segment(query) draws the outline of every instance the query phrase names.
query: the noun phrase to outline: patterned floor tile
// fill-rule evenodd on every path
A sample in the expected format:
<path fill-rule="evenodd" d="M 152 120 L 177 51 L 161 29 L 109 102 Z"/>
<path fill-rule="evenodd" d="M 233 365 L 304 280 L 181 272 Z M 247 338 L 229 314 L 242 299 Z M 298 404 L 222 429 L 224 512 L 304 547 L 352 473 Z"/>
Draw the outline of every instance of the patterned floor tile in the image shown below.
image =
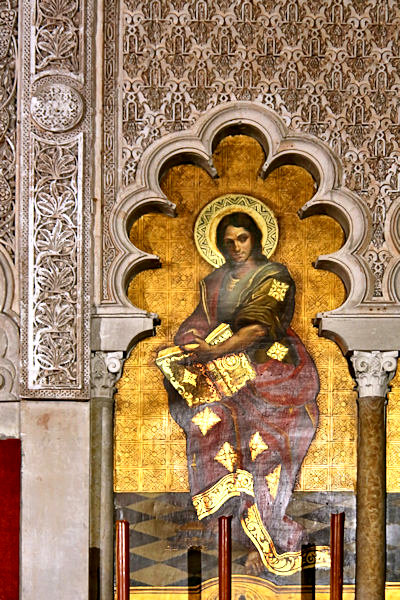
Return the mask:
<path fill-rule="evenodd" d="M 245 547 L 240 544 L 234 543 L 232 545 L 232 561 L 235 562 L 239 560 L 239 559 L 243 557 L 247 557 L 248 553 L 248 548 Z M 217 561 L 218 557 L 218 548 L 216 547 L 217 548 L 205 550 L 204 553 L 205 554 L 212 556 L 216 558 Z"/>
<path fill-rule="evenodd" d="M 130 578 L 137 571 L 142 570 L 149 567 L 155 568 L 155 564 L 154 560 L 150 558 L 146 558 L 135 554 L 130 549 L 129 569 L 130 567 Z"/>
<path fill-rule="evenodd" d="M 205 553 L 200 550 L 195 549 L 191 549 L 186 553 L 187 557 L 186 561 L 189 568 L 188 569 L 192 575 L 197 574 L 201 575 L 205 570 L 210 569 L 214 569 L 218 567 L 218 557 L 213 556 Z M 182 561 L 181 557 L 176 557 L 168 560 L 167 564 L 174 567 L 178 568 L 182 568 L 181 565 Z"/>
<path fill-rule="evenodd" d="M 197 520 L 189 493 L 162 493 L 158 494 L 144 493 L 116 494 L 117 515 L 128 519 L 131 525 L 130 536 L 131 560 L 131 585 L 157 585 L 155 576 L 160 585 L 195 585 L 217 575 L 217 536 L 214 531 L 210 531 L 208 524 Z M 308 528 L 310 542 L 319 545 L 329 544 L 330 513 L 345 511 L 345 539 L 344 576 L 346 584 L 354 581 L 355 556 L 355 495 L 348 492 L 295 492 L 287 513 Z M 387 581 L 400 581 L 400 494 L 389 494 L 387 506 L 387 538 L 388 542 L 387 563 Z M 246 574 L 247 548 L 233 541 L 233 573 Z M 279 585 L 297 584 L 301 579 L 300 575 L 282 579 L 263 571 L 261 576 Z M 316 569 L 315 578 L 318 583 L 329 583 L 329 571 Z"/>
<path fill-rule="evenodd" d="M 125 507 L 127 509 L 132 510 L 153 516 L 162 516 L 184 510 L 187 508 L 166 503 L 158 499 L 147 499 L 140 502 L 131 504 Z"/>
<path fill-rule="evenodd" d="M 309 519 L 305 518 L 297 517 L 296 522 L 300 523 L 308 533 L 310 537 L 317 532 L 321 532 L 322 530 L 327 529 L 330 534 L 330 525 L 327 523 L 323 523 Z"/>
<path fill-rule="evenodd" d="M 133 530 L 162 539 L 165 539 L 169 537 L 174 535 L 179 529 L 179 524 L 176 524 L 162 520 L 158 519 L 152 519 L 150 520 L 143 521 L 132 526 Z"/>
<path fill-rule="evenodd" d="M 181 580 L 187 580 L 187 572 L 164 564 L 158 564 L 156 568 L 155 568 L 154 564 L 146 568 L 135 571 L 129 575 L 132 580 L 152 586 L 163 586 L 174 585 Z"/>
<path fill-rule="evenodd" d="M 159 541 L 139 546 L 136 546 L 130 551 L 135 554 L 152 560 L 155 562 L 166 562 L 175 557 L 180 556 L 186 553 L 186 549 L 172 549 L 169 543 L 165 540 L 159 540 Z"/>
<path fill-rule="evenodd" d="M 136 546 L 140 546 L 153 543 L 159 539 L 158 535 L 154 536 L 143 533 L 136 529 L 136 525 L 130 524 L 130 530 L 129 535 L 130 547 L 131 549 Z"/>

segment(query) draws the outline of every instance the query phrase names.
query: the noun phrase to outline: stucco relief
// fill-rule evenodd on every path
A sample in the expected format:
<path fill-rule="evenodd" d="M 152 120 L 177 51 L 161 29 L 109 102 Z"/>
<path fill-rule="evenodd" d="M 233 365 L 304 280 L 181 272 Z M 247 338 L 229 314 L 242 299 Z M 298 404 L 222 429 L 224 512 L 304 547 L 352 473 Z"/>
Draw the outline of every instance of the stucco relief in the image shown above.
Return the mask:
<path fill-rule="evenodd" d="M 364 198 L 372 214 L 373 237 L 364 255 L 374 274 L 374 299 L 385 298 L 384 282 L 386 268 L 393 258 L 385 236 L 386 213 L 400 193 L 397 140 L 399 133 L 397 101 L 399 43 L 396 33 L 400 20 L 399 8 L 394 0 L 383 3 L 335 0 L 331 3 L 319 3 L 306 0 L 291 0 L 242 2 L 227 0 L 215 4 L 205 0 L 171 2 L 167 0 L 121 2 L 122 15 L 120 36 L 115 35 L 116 1 L 107 3 L 106 25 L 105 90 L 118 80 L 121 84 L 122 108 L 116 131 L 123 136 L 119 151 L 110 140 L 109 131 L 114 125 L 115 116 L 110 109 L 111 102 L 117 107 L 116 99 L 105 95 L 105 140 L 107 144 L 104 179 L 106 186 L 103 253 L 106 272 L 112 261 L 114 250 L 108 234 L 109 205 L 114 201 L 113 188 L 109 183 L 120 172 L 120 185 L 126 187 L 134 182 L 138 162 L 143 152 L 153 141 L 170 132 L 190 128 L 202 112 L 229 101 L 243 100 L 260 102 L 277 113 L 292 130 L 314 134 L 327 143 L 343 160 L 347 186 Z M 122 73 L 116 73 L 116 41 L 121 37 Z M 104 284 L 103 297 L 108 299 L 108 290 Z"/>
<path fill-rule="evenodd" d="M 22 48 L 21 147 L 21 273 L 22 290 L 21 331 L 23 354 L 22 359 L 21 392 L 24 397 L 88 399 L 90 395 L 89 373 L 90 369 L 89 326 L 90 300 L 90 246 L 92 187 L 90 170 L 91 144 L 92 68 L 91 45 L 94 11 L 92 2 L 84 4 L 78 0 L 37 0 L 33 3 L 23 3 L 21 32 L 25 39 L 31 41 Z"/>
<path fill-rule="evenodd" d="M 18 400 L 19 349 L 19 340 L 18 317 L 12 309 L 15 297 L 15 285 L 11 262 L 9 256 L 4 249 L 0 249 L 0 401 Z"/>
<path fill-rule="evenodd" d="M 79 310 L 79 299 L 76 293 L 76 286 L 82 275 L 79 265 L 80 245 L 78 230 L 82 227 L 79 203 L 81 178 L 79 159 L 82 141 L 79 137 L 71 143 L 54 145 L 34 137 L 32 145 L 34 149 L 34 160 L 32 172 L 33 202 L 31 226 L 31 235 L 33 243 L 32 264 L 30 275 L 30 285 L 31 327 L 29 333 L 29 355 L 31 363 L 31 379 L 30 384 L 34 387 L 65 385 L 69 382 L 76 385 L 79 378 L 81 343 L 75 336 Z"/>
<path fill-rule="evenodd" d="M 13 261 L 15 250 L 15 167 L 16 137 L 16 70 L 17 36 L 17 19 L 16 2 L 8 2 L 0 11 L 0 242 Z"/>
<path fill-rule="evenodd" d="M 35 29 L 34 62 L 34 72 L 36 76 L 48 71 L 58 73 L 72 74 L 82 78 L 82 72 L 83 68 L 82 59 L 83 42 L 82 38 L 83 10 L 79 0 L 36 0 L 33 18 L 33 24 Z"/>
<path fill-rule="evenodd" d="M 43 129 L 54 132 L 61 132 L 66 131 L 78 124 L 82 117 L 83 113 L 83 103 L 82 98 L 78 92 L 72 87 L 61 84 L 52 83 L 41 87 L 32 97 L 32 116 L 36 123 Z"/>
<path fill-rule="evenodd" d="M 115 384 L 120 377 L 123 366 L 123 352 L 112 352 L 108 353 L 100 352 L 93 352 L 91 359 L 91 379 L 92 397 L 97 398 L 108 398 L 112 403 L 115 390 Z"/>

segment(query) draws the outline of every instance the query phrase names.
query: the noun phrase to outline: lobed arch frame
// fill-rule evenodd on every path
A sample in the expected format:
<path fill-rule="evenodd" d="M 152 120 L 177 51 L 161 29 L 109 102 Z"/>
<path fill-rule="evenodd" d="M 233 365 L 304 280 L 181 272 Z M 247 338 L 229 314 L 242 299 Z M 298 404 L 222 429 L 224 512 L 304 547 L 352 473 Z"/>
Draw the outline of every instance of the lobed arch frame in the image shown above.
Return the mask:
<path fill-rule="evenodd" d="M 398 338 L 400 310 L 400 198 L 390 208 L 385 228 L 386 244 L 393 257 L 387 266 L 382 284 L 383 294 L 380 298 L 373 297 L 374 277 L 365 257 L 372 241 L 372 223 L 369 208 L 360 197 L 345 186 L 341 161 L 325 143 L 311 135 L 293 134 L 276 114 L 255 102 L 232 102 L 216 107 L 200 117 L 191 129 L 167 135 L 152 144 L 143 154 L 139 164 L 135 183 L 121 193 L 111 214 L 110 233 L 116 249 L 116 257 L 109 271 L 109 301 L 93 306 L 91 348 L 97 360 L 123 359 L 140 339 L 154 334 L 159 317 L 133 306 L 127 296 L 128 286 L 133 276 L 146 269 L 161 267 L 160 259 L 135 247 L 129 239 L 129 232 L 133 222 L 141 215 L 155 211 L 175 217 L 175 207 L 161 191 L 160 180 L 164 172 L 174 165 L 189 162 L 204 168 L 212 177 L 219 177 L 211 158 L 213 150 L 224 137 L 237 133 L 249 135 L 257 140 L 264 149 L 266 158 L 259 175 L 265 177 L 280 165 L 293 164 L 306 168 L 312 175 L 317 187 L 315 194 L 299 211 L 300 218 L 321 214 L 329 215 L 339 223 L 345 233 L 345 241 L 342 247 L 333 253 L 319 256 L 315 264 L 317 268 L 333 272 L 344 282 L 347 295 L 343 304 L 332 311 L 317 313 L 313 323 L 319 328 L 319 335 L 333 340 L 348 358 L 351 372 L 357 383 L 358 399 L 356 576 L 356 600 L 383 600 L 385 591 L 385 463 L 385 409 L 389 382 L 395 373 L 399 346 Z M 102 548 L 100 570 L 104 591 L 112 591 L 113 540 L 112 535 L 113 490 L 112 479 L 112 391 L 121 370 L 111 370 L 106 363 L 109 398 L 94 398 L 91 421 L 106 430 L 105 439 L 100 446 L 94 442 L 93 448 L 101 448 L 100 456 L 92 452 L 92 478 L 99 472 L 104 491 L 98 526 Z M 376 570 L 371 576 L 372 562 Z"/>
<path fill-rule="evenodd" d="M 332 254 L 318 256 L 314 267 L 335 273 L 344 283 L 347 295 L 345 302 L 334 310 L 317 314 L 314 323 L 319 329 L 319 334 L 336 342 L 345 355 L 354 350 L 391 350 L 397 346 L 392 319 L 400 315 L 400 276 L 399 245 L 400 202 L 393 206 L 386 230 L 387 243 L 395 257 L 387 267 L 383 284 L 383 298 L 373 298 L 374 276 L 365 258 L 372 236 L 372 226 L 370 212 L 364 201 L 344 185 L 344 176 L 340 160 L 324 142 L 309 134 L 293 134 L 276 114 L 257 102 L 232 102 L 217 107 L 202 115 L 191 129 L 169 134 L 152 144 L 143 154 L 138 166 L 136 182 L 124 190 L 117 202 L 111 216 L 110 232 L 117 250 L 117 255 L 109 272 L 110 301 L 96 306 L 92 323 L 92 349 L 106 351 L 129 351 L 139 339 L 153 334 L 158 316 L 133 306 L 127 296 L 128 283 L 141 270 L 161 267 L 159 258 L 135 247 L 129 239 L 129 232 L 133 222 L 144 213 L 159 212 L 175 217 L 175 205 L 166 198 L 160 187 L 160 181 L 164 173 L 175 164 L 190 163 L 200 166 L 212 177 L 219 177 L 212 160 L 213 151 L 224 137 L 234 134 L 250 135 L 260 143 L 267 157 L 260 171 L 260 176 L 265 178 L 279 166 L 293 164 L 303 167 L 311 173 L 317 185 L 316 195 L 299 210 L 300 219 L 321 213 L 330 216 L 339 223 L 345 233 L 345 244 Z"/>

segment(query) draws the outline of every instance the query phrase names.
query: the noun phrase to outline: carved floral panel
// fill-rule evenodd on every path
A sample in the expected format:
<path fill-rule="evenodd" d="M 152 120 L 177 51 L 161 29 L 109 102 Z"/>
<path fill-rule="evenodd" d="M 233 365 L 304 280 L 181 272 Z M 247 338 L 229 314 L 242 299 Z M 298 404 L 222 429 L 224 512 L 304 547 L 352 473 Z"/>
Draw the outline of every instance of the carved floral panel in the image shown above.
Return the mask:
<path fill-rule="evenodd" d="M 17 44 L 17 2 L 2 2 L 0 6 L 0 242 L 13 261 L 15 250 L 15 167 L 16 137 L 16 66 Z"/>
<path fill-rule="evenodd" d="M 80 157 L 82 141 L 81 136 L 71 142 L 56 145 L 33 137 L 34 157 L 31 175 L 31 183 L 33 191 L 33 202 L 30 221 L 30 232 L 33 242 L 33 250 L 30 267 L 30 286 L 29 301 L 30 307 L 29 334 L 30 386 L 34 388 L 68 387 L 77 385 L 80 377 L 81 362 L 78 358 L 81 354 L 81 340 L 76 335 L 81 299 L 77 293 L 77 283 L 82 277 L 80 265 L 81 242 L 79 234 L 82 223 L 80 201 L 82 193 L 81 186 Z"/>
<path fill-rule="evenodd" d="M 92 49 L 95 13 L 93 0 L 35 0 L 21 4 L 21 34 L 25 42 L 21 49 L 21 159 L 20 170 L 21 222 L 20 228 L 21 286 L 21 338 L 22 356 L 21 395 L 26 398 L 51 398 L 86 399 L 90 397 L 89 382 L 90 360 L 90 238 L 92 190 L 90 162 L 92 154 L 92 128 L 91 111 L 93 106 Z"/>
<path fill-rule="evenodd" d="M 34 58 L 34 73 L 38 75 L 48 71 L 53 72 L 77 75 L 82 72 L 82 51 L 83 43 L 82 36 L 83 14 L 83 7 L 78 0 L 36 0 L 33 22 L 36 34 L 34 42 L 35 53 Z"/>

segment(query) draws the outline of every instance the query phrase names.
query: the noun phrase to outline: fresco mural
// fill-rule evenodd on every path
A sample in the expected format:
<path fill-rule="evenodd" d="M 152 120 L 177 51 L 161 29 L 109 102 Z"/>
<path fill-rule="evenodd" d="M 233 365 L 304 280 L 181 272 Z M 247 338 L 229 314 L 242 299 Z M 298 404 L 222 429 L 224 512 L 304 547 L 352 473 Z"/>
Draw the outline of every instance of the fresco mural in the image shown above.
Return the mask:
<path fill-rule="evenodd" d="M 131 584 L 134 596 L 145 599 L 154 594 L 187 596 L 200 585 L 210 586 L 217 575 L 216 521 L 220 514 L 235 514 L 233 529 L 233 581 L 246 597 L 260 586 L 264 598 L 301 596 L 305 584 L 313 577 L 319 586 L 329 585 L 329 569 L 304 567 L 324 564 L 324 548 L 329 542 L 330 512 L 346 509 L 345 582 L 354 581 L 356 396 L 346 361 L 335 344 L 319 337 L 311 322 L 316 310 L 329 310 L 341 304 L 345 295 L 340 281 L 333 274 L 315 270 L 311 264 L 319 253 L 328 253 L 341 246 L 344 238 L 339 226 L 327 216 L 298 221 L 297 211 L 315 192 L 314 180 L 304 169 L 290 165 L 279 168 L 264 180 L 258 175 L 266 157 L 257 141 L 240 134 L 223 139 L 214 151 L 213 162 L 219 176 L 213 179 L 199 167 L 187 164 L 175 166 L 166 173 L 161 183 L 165 195 L 178 206 L 176 219 L 162 214 L 141 216 L 132 226 L 131 240 L 137 247 L 160 256 L 162 268 L 138 273 L 131 282 L 128 295 L 133 304 L 161 316 L 155 336 L 140 341 L 126 362 L 116 397 L 115 424 L 115 503 L 118 514 L 131 522 Z M 263 333 L 253 347 L 228 349 L 227 354 L 241 360 L 242 380 L 229 380 L 221 375 L 221 356 L 208 356 L 217 341 L 227 344 L 237 332 L 233 307 L 259 288 L 278 311 L 271 310 L 270 318 L 295 331 L 299 338 L 285 334 L 267 342 Z M 253 262 L 253 241 L 251 231 L 251 268 L 260 273 L 251 283 L 252 274 L 235 275 L 235 260 L 225 261 L 216 244 L 216 230 L 223 218 L 236 212 L 248 215 L 255 223 L 239 227 L 253 229 L 255 240 L 261 231 L 262 254 Z M 297 397 L 293 393 L 290 376 L 287 385 L 275 388 L 277 398 L 264 399 L 265 379 L 273 362 L 277 372 L 308 368 L 312 379 L 304 386 L 299 375 Z M 171 355 L 175 379 L 195 399 L 191 406 L 155 362 Z M 286 446 L 276 430 L 270 431 L 268 418 L 257 418 L 270 402 L 272 426 L 285 426 Z M 268 295 L 268 285 L 278 279 L 289 288 L 281 288 L 282 301 Z M 289 349 L 281 361 L 266 356 L 276 342 Z M 234 451 L 220 456 L 232 470 L 214 458 L 226 440 Z M 216 500 L 211 492 L 222 482 L 229 495 Z M 187 329 L 198 329 L 179 339 L 188 320 L 198 321 Z M 216 402 L 195 403 L 205 390 Z M 197 376 L 195 389 L 184 378 L 185 371 Z M 208 316 L 197 306 L 206 293 Z M 274 262 L 278 270 L 269 280 L 267 265 Z M 228 382 L 236 392 L 218 397 Z M 281 536 L 271 514 L 280 515 Z M 227 434 L 218 447 L 216 431 Z M 204 339 L 206 355 L 197 359 Z M 217 364 L 210 379 L 207 366 Z M 214 419 L 211 411 L 221 420 L 209 427 Z M 270 447 L 256 455 L 264 444 Z M 292 457 L 293 446 L 300 450 Z M 228 281 L 228 270 L 235 278 Z"/>
<path fill-rule="evenodd" d="M 209 239 L 203 255 L 213 265 L 224 263 L 200 282 L 200 302 L 194 311 L 180 326 L 174 340 L 177 346 L 160 352 L 156 362 L 165 375 L 171 415 L 185 432 L 187 440 L 187 461 L 192 499 L 199 519 L 232 513 L 259 552 L 259 556 L 266 567 L 282 574 L 302 568 L 301 545 L 307 542 L 305 529 L 289 517 L 286 511 L 300 467 L 316 431 L 318 420 L 317 396 L 319 389 L 319 379 L 315 365 L 300 339 L 290 326 L 294 310 L 295 284 L 284 264 L 270 261 L 263 250 L 270 254 L 277 244 L 277 223 L 263 203 L 245 195 L 229 195 L 215 200 L 204 208 L 195 226 L 195 237 Z M 258 573 L 257 555 L 249 553 L 248 566 Z M 321 550 L 321 561 L 326 567 L 329 563 L 328 550 Z M 216 529 L 215 517 L 207 526 Z M 239 531 L 234 521 L 234 531 L 238 537 Z"/>

